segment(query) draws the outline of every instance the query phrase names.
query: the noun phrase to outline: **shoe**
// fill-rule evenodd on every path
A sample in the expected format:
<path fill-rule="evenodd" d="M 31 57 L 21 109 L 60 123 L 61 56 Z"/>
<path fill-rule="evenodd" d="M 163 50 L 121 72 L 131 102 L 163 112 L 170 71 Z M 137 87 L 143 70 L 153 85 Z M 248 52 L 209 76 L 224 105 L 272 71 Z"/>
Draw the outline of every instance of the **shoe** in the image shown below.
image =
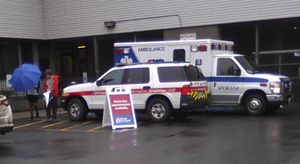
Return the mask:
<path fill-rule="evenodd" d="M 47 118 L 46 122 L 47 121 L 51 121 L 51 117 Z"/>
<path fill-rule="evenodd" d="M 31 120 L 32 121 L 33 120 L 33 116 L 32 116 L 27 120 Z"/>
<path fill-rule="evenodd" d="M 52 119 L 55 120 L 56 120 L 56 116 L 52 116 Z"/>

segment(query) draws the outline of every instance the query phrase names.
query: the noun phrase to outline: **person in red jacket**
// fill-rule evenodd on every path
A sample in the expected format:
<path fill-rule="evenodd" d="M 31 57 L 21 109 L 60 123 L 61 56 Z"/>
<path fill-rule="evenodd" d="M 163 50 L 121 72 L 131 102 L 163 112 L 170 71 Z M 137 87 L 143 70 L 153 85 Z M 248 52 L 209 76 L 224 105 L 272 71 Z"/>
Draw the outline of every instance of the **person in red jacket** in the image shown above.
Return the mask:
<path fill-rule="evenodd" d="M 50 91 L 53 97 L 46 109 L 47 120 L 56 119 L 57 109 L 57 101 L 59 94 L 58 84 L 59 76 L 57 75 L 53 75 L 50 69 L 47 69 L 45 72 L 46 76 L 43 84 L 44 88 L 46 91 Z M 52 118 L 51 115 L 51 107 L 52 109 Z"/>

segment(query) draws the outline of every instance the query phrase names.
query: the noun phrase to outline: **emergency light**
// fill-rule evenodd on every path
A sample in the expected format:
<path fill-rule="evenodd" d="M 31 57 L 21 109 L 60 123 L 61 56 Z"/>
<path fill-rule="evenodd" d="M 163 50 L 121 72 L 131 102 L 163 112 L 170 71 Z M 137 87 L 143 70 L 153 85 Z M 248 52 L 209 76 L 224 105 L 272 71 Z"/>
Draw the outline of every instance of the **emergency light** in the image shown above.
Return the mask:
<path fill-rule="evenodd" d="M 207 51 L 207 46 L 205 45 L 200 45 L 199 47 L 199 51 Z"/>
<path fill-rule="evenodd" d="M 118 54 L 129 54 L 130 52 L 130 48 L 116 48 L 115 53 Z"/>

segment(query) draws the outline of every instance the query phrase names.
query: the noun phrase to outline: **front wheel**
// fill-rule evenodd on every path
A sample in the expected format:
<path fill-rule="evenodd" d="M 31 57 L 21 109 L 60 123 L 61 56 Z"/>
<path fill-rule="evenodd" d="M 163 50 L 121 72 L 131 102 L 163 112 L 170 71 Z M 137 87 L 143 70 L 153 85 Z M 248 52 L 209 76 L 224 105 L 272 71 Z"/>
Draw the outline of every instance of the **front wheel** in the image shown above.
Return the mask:
<path fill-rule="evenodd" d="M 81 121 L 85 119 L 87 115 L 87 108 L 83 101 L 82 101 L 79 99 L 72 99 L 68 104 L 68 109 L 67 107 L 68 113 L 68 117 L 69 115 L 70 120 L 75 121 Z"/>
<path fill-rule="evenodd" d="M 147 109 L 147 114 L 153 122 L 160 123 L 167 121 L 170 117 L 171 113 L 171 107 L 169 103 L 166 100 L 157 98 L 152 100 L 151 100 L 147 105 L 146 111 Z"/>
<path fill-rule="evenodd" d="M 262 95 L 258 94 L 252 94 L 248 96 L 247 96 L 246 100 L 245 98 L 244 107 L 245 111 L 250 115 L 257 116 L 255 115 L 260 115 L 264 113 L 266 109 L 266 101 L 264 97 Z"/>

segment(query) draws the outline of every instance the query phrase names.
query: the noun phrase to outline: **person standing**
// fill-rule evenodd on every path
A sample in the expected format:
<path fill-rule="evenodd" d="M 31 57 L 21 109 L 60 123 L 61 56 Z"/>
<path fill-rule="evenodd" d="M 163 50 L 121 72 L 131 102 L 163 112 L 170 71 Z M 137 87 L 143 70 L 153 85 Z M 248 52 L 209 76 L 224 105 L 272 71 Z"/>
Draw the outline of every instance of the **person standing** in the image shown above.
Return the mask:
<path fill-rule="evenodd" d="M 47 120 L 56 119 L 57 109 L 57 100 L 59 95 L 58 84 L 59 76 L 57 75 L 53 75 L 51 69 L 47 69 L 45 72 L 46 76 L 43 85 L 45 90 L 50 92 L 53 97 L 50 101 L 46 109 Z M 51 114 L 51 108 L 52 110 L 52 117 Z"/>
<path fill-rule="evenodd" d="M 33 111 L 36 110 L 36 118 L 39 118 L 38 106 L 37 105 L 39 93 L 39 83 L 38 81 L 38 85 L 37 85 L 33 88 L 27 91 L 26 94 L 27 99 L 29 102 L 29 107 L 30 113 L 31 115 L 30 120 L 33 120 Z"/>

